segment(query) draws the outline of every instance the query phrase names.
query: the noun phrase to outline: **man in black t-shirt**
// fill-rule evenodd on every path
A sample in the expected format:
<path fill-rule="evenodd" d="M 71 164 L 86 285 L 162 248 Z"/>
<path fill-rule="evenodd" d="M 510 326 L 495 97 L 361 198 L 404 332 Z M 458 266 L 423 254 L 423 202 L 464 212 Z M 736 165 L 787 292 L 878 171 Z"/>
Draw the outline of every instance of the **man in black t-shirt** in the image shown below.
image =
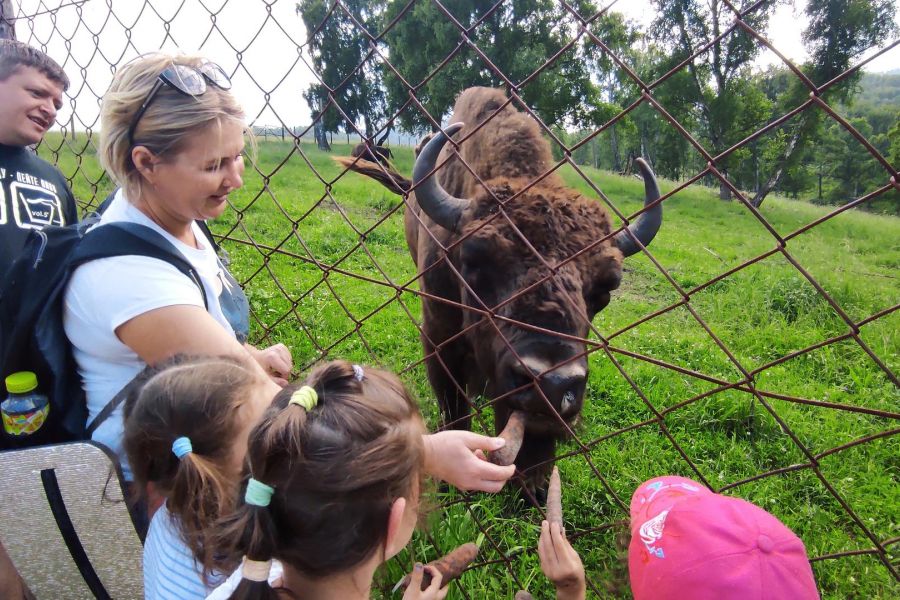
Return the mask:
<path fill-rule="evenodd" d="M 15 40 L 0 39 L 0 278 L 20 252 L 29 231 L 49 225 L 66 225 L 77 221 L 77 206 L 66 180 L 56 168 L 36 156 L 28 146 L 39 143 L 54 121 L 62 102 L 62 95 L 69 85 L 68 78 L 58 64 L 42 52 Z M 0 543 L 0 596 L 7 598 L 30 597 L 4 548 Z M 0 389 L 0 396 L 5 396 L 5 389 Z"/>
<path fill-rule="evenodd" d="M 66 180 L 56 168 L 35 155 L 29 146 L 39 143 L 54 122 L 57 112 L 62 107 L 62 94 L 68 88 L 69 80 L 59 65 L 44 53 L 16 40 L 0 39 L 0 273 L 4 272 L 21 250 L 29 231 L 49 225 L 66 225 L 77 221 L 77 206 Z"/>

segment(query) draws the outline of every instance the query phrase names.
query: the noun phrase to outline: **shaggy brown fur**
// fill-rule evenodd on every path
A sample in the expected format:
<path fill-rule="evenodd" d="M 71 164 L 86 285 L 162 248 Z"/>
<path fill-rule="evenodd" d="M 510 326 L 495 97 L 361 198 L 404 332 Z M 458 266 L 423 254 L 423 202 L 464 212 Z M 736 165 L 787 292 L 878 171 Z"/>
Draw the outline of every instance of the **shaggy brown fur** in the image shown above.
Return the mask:
<path fill-rule="evenodd" d="M 450 160 L 436 172 L 439 182 L 451 195 L 472 200 L 457 232 L 438 226 L 422 211 L 412 191 L 405 214 L 406 241 L 419 271 L 423 300 L 423 341 L 429 378 L 450 427 L 469 427 L 470 398 L 480 394 L 503 399 L 495 405 L 495 426 L 501 430 L 512 408 L 528 413 L 525 442 L 515 464 L 525 472 L 529 489 L 542 488 L 551 465 L 535 466 L 553 458 L 555 440 L 567 434 L 563 422 L 572 425 L 583 400 L 587 366 L 584 343 L 534 331 L 500 319 L 486 320 L 479 311 L 459 309 L 454 303 L 480 310 L 487 308 L 502 317 L 576 338 L 586 338 L 592 317 L 608 303 L 610 291 L 620 284 L 622 254 L 610 239 L 573 259 L 568 259 L 610 233 L 612 224 L 602 205 L 566 187 L 555 173 L 533 183 L 553 165 L 550 148 L 533 118 L 514 109 L 500 89 L 470 88 L 459 94 L 451 121 L 466 123 L 453 142 L 445 145 L 437 164 Z M 408 192 L 413 182 L 399 174 L 368 162 L 339 159 L 341 164 L 375 179 L 396 193 Z M 579 375 L 557 385 L 553 368 L 575 368 Z M 577 405 L 561 419 L 567 390 Z M 553 276 L 523 293 L 519 293 L 551 274 L 547 266 L 556 270 Z M 531 361 L 526 369 L 515 355 Z M 547 365 L 536 373 L 531 364 Z M 530 185 L 527 192 L 508 200 Z M 458 332 L 472 326 L 463 337 Z M 497 203 L 507 201 L 501 210 Z"/>

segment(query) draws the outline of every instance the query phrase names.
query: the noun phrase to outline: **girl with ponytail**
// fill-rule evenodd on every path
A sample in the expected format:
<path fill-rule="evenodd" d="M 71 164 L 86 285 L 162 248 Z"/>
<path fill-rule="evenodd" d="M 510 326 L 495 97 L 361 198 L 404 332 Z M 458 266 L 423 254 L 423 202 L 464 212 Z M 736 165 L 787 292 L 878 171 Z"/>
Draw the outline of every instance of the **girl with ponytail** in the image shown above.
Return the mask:
<path fill-rule="evenodd" d="M 420 413 L 399 379 L 390 373 L 337 360 L 314 369 L 302 386 L 288 386 L 279 392 L 249 436 L 247 456 L 248 477 L 235 511 L 219 524 L 216 545 L 235 562 L 241 560 L 241 569 L 233 575 L 235 586 L 223 586 L 210 597 L 245 600 L 274 598 L 363 600 L 369 597 L 376 568 L 407 545 L 417 520 L 421 477 L 427 469 L 428 439 Z M 446 594 L 438 571 L 426 566 L 434 580 L 424 591 L 419 590 L 424 568 L 418 564 L 404 599 L 442 599 Z M 269 567 L 275 559 L 284 567 L 280 587 L 271 588 Z"/>
<path fill-rule="evenodd" d="M 235 497 L 240 481 L 249 432 L 280 388 L 248 360 L 232 357 L 188 357 L 181 355 L 144 370 L 129 386 L 124 408 L 124 445 L 137 487 L 150 498 L 161 497 L 165 500 L 152 517 L 144 548 L 145 599 L 202 599 L 238 565 L 229 561 L 210 542 L 208 534 L 213 523 L 233 510 Z"/>

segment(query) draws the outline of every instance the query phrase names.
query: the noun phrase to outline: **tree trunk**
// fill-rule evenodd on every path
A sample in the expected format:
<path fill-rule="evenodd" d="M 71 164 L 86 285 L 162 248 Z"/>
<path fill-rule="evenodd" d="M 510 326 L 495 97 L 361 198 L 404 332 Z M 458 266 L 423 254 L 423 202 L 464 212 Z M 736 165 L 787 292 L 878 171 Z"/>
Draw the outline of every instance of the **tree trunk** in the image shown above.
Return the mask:
<path fill-rule="evenodd" d="M 731 191 L 725 181 L 719 179 L 719 199 L 725 201 L 730 201 L 732 197 L 731 196 Z M 721 169 L 721 174 L 727 178 L 727 169 Z"/>
<path fill-rule="evenodd" d="M 613 172 L 621 172 L 621 162 L 619 154 L 618 139 L 615 124 L 610 129 L 610 140 L 613 157 Z"/>
<path fill-rule="evenodd" d="M 821 169 L 818 174 L 818 200 L 822 200 L 823 196 L 822 195 L 822 189 L 823 175 L 821 171 Z"/>
<path fill-rule="evenodd" d="M 14 18 L 15 14 L 13 9 L 12 0 L 0 0 L 0 39 L 10 39 L 15 40 L 16 38 Z"/>
<path fill-rule="evenodd" d="M 784 170 L 785 166 L 791 158 L 798 145 L 803 130 L 806 124 L 805 119 L 802 119 L 782 154 L 776 162 L 778 166 L 763 186 L 757 192 L 751 202 L 754 207 L 759 208 L 766 197 L 779 182 Z"/>
<path fill-rule="evenodd" d="M 725 182 L 719 181 L 719 199 L 725 201 L 729 201 L 732 199 L 731 195 L 731 191 Z"/>

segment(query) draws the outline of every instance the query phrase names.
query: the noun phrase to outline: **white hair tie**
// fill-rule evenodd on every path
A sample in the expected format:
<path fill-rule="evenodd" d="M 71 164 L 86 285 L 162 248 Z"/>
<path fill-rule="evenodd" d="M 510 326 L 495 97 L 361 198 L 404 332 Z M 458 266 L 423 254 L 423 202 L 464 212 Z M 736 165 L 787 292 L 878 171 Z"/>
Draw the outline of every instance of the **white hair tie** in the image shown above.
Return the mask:
<path fill-rule="evenodd" d="M 272 560 L 262 561 L 252 560 L 244 557 L 242 568 L 242 574 L 244 579 L 255 582 L 267 582 L 272 563 Z"/>
<path fill-rule="evenodd" d="M 353 364 L 352 367 L 354 374 L 355 379 L 360 382 L 362 381 L 365 375 L 362 367 L 357 364 Z"/>

